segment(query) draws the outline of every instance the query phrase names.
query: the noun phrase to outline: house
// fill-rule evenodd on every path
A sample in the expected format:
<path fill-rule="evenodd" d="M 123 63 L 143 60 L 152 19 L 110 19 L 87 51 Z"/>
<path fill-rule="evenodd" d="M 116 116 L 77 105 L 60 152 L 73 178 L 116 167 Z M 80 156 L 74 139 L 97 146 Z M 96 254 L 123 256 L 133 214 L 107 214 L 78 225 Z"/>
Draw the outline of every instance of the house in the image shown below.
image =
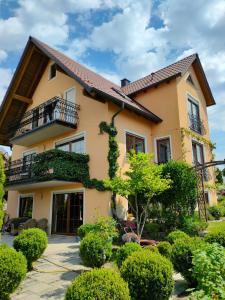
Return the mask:
<path fill-rule="evenodd" d="M 120 87 L 76 62 L 33 37 L 30 37 L 1 106 L 0 111 L 0 144 L 12 147 L 12 160 L 6 170 L 7 177 L 6 186 L 8 193 L 8 212 L 11 217 L 22 216 L 32 216 L 36 219 L 47 218 L 49 222 L 49 233 L 73 233 L 80 224 L 93 221 L 97 215 L 109 215 L 111 210 L 111 192 L 101 190 L 101 180 L 108 177 L 109 163 L 107 159 L 109 148 L 109 136 L 106 132 L 100 133 L 99 125 L 103 122 L 109 124 L 113 122 L 118 132 L 116 137 L 119 147 L 118 163 L 121 168 L 127 168 L 127 153 L 131 148 L 137 151 L 154 152 L 156 163 L 164 163 L 170 159 L 185 160 L 191 164 L 196 164 L 212 160 L 212 146 L 210 139 L 207 111 L 207 107 L 216 104 L 197 54 L 189 56 L 169 66 L 133 82 L 123 78 Z M 121 218 L 126 212 L 126 204 L 122 198 L 117 198 L 117 213 Z M 210 189 L 206 192 L 210 206 L 217 201 L 216 192 Z M 205 178 L 208 184 L 214 184 L 214 173 L 211 169 Z"/>

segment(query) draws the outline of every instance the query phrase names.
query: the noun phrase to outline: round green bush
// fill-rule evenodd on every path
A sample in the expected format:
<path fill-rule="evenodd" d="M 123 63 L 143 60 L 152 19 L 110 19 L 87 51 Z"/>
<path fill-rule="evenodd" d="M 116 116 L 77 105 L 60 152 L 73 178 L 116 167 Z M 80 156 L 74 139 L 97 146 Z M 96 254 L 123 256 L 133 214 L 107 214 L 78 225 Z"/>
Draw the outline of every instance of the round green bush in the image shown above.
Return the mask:
<path fill-rule="evenodd" d="M 18 252 L 6 245 L 1 245 L 0 248 L 0 298 L 1 300 L 6 299 L 13 292 L 14 292 L 24 278 L 25 278 L 27 270 L 27 263 L 25 258 L 22 253 Z"/>
<path fill-rule="evenodd" d="M 169 298 L 173 289 L 174 283 L 172 276 L 173 274 L 173 268 L 171 262 L 167 259 L 159 254 L 153 252 L 147 251 L 139 251 L 141 252 L 136 252 L 127 258 L 122 265 L 121 270 L 121 275 L 128 284 L 130 292 L 132 299 L 145 300 L 165 300 Z"/>
<path fill-rule="evenodd" d="M 14 239 L 13 246 L 17 251 L 21 251 L 26 258 L 27 260 L 28 270 L 32 270 L 32 262 L 36 261 L 39 257 L 40 258 L 47 246 L 48 242 L 47 235 L 43 230 L 37 228 L 33 228 L 31 229 L 27 229 L 25 230 L 19 235 Z"/>
<path fill-rule="evenodd" d="M 81 242 L 80 247 L 80 255 L 83 262 L 86 266 L 93 267 L 100 267 L 111 257 L 112 253 L 112 243 L 104 234 L 96 233 L 90 233 L 85 236 Z"/>
<path fill-rule="evenodd" d="M 189 238 L 189 235 L 188 235 L 184 232 L 180 230 L 176 230 L 171 232 L 170 232 L 168 236 L 167 235 L 167 239 L 170 244 L 174 244 L 176 240 L 181 239 L 185 239 Z"/>
<path fill-rule="evenodd" d="M 172 247 L 170 243 L 166 241 L 161 241 L 157 246 L 157 248 L 160 254 L 166 257 L 166 258 L 171 259 L 172 249 Z"/>
<path fill-rule="evenodd" d="M 116 260 L 118 267 L 121 267 L 122 264 L 125 260 L 128 257 L 136 251 L 138 251 L 142 250 L 142 248 L 139 244 L 132 242 L 130 242 L 125 244 L 117 250 L 116 256 Z"/>
<path fill-rule="evenodd" d="M 206 242 L 211 243 L 217 243 L 224 247 L 225 247 L 225 232 L 223 231 L 217 231 L 219 232 L 215 232 L 206 234 L 205 238 L 204 238 Z"/>
<path fill-rule="evenodd" d="M 192 259 L 195 251 L 202 248 L 205 244 L 204 241 L 197 237 L 193 237 L 195 238 L 181 239 L 176 240 L 172 247 L 172 251 L 171 260 L 173 264 L 176 271 L 181 273 L 184 278 L 185 278 L 189 285 L 194 287 L 197 283 L 193 275 L 192 270 L 193 265 L 192 263 Z"/>
<path fill-rule="evenodd" d="M 109 299 L 120 300 L 128 300 L 130 299 L 128 286 L 126 282 L 119 276 L 119 274 L 109 269 L 95 269 L 88 272 L 83 273 L 75 279 L 72 283 L 68 288 L 66 293 L 65 300 L 88 300 L 86 299 L 95 300 L 105 300 Z"/>
<path fill-rule="evenodd" d="M 222 216 L 222 211 L 220 207 L 218 206 L 212 206 L 208 208 L 208 212 L 217 220 L 219 220 Z"/>
<path fill-rule="evenodd" d="M 82 240 L 88 233 L 93 232 L 96 230 L 96 225 L 94 224 L 85 224 L 81 225 L 78 229 L 78 235 Z"/>
<path fill-rule="evenodd" d="M 149 252 L 159 253 L 158 248 L 156 246 L 152 245 L 147 245 L 149 246 L 146 246 L 142 249 L 144 250 L 151 251 Z"/>

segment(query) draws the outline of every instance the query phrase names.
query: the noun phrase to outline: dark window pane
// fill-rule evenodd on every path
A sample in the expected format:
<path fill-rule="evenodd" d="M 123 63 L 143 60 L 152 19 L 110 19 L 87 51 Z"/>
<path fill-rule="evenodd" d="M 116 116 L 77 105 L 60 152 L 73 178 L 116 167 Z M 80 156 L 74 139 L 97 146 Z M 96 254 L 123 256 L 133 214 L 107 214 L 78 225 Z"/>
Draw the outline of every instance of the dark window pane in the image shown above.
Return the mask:
<path fill-rule="evenodd" d="M 158 159 L 158 163 L 165 163 L 171 159 L 171 154 L 170 143 L 170 139 L 168 138 L 164 139 L 157 140 L 157 151 Z"/>
<path fill-rule="evenodd" d="M 203 145 L 200 144 L 196 142 L 192 142 L 193 159 L 193 163 L 196 165 L 205 163 L 204 162 L 204 156 Z"/>
<path fill-rule="evenodd" d="M 131 152 L 129 151 L 133 150 L 137 153 L 141 152 L 145 152 L 145 142 L 144 138 L 130 134 L 127 133 L 126 136 L 126 148 L 127 152 Z"/>
<path fill-rule="evenodd" d="M 20 197 L 19 212 L 19 217 L 27 217 L 32 218 L 33 201 L 33 197 Z"/>
<path fill-rule="evenodd" d="M 55 77 L 56 75 L 56 64 L 52 64 L 50 67 L 49 79 L 51 79 Z"/>

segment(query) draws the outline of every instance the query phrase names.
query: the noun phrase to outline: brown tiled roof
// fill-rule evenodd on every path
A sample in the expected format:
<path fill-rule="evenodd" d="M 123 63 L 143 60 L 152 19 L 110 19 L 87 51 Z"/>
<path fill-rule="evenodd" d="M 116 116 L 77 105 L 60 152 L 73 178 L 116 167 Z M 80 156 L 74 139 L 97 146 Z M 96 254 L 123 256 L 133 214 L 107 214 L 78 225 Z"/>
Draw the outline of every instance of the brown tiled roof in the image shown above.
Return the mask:
<path fill-rule="evenodd" d="M 195 60 L 197 58 L 197 54 L 193 54 L 168 66 L 142 78 L 130 83 L 124 87 L 121 88 L 124 93 L 128 96 L 145 89 L 156 85 L 166 80 L 180 76 L 181 76 L 187 71 L 190 66 Z"/>
<path fill-rule="evenodd" d="M 148 118 L 155 122 L 159 122 L 162 120 L 146 108 L 130 98 L 126 95 L 123 92 L 119 86 L 111 82 L 103 77 L 71 59 L 62 53 L 50 47 L 46 44 L 40 41 L 33 37 L 30 37 L 30 40 L 41 50 L 49 57 L 53 60 L 69 75 L 75 79 L 89 92 L 95 92 L 101 94 L 103 97 L 108 98 L 117 103 L 120 104 L 124 103 L 125 107 L 134 111 Z"/>

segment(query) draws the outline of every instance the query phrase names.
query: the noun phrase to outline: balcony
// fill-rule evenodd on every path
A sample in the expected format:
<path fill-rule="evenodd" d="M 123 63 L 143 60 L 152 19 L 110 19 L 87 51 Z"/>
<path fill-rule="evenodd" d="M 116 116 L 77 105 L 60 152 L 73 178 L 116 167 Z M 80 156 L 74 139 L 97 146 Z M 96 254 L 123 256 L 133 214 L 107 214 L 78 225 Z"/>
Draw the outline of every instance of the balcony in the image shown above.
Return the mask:
<path fill-rule="evenodd" d="M 29 146 L 33 144 L 38 143 L 44 140 L 49 139 L 64 133 L 68 132 L 77 127 L 79 106 L 69 101 L 63 99 L 59 97 L 53 97 L 53 98 L 45 102 L 29 111 L 25 113 L 20 121 L 16 120 L 11 129 L 15 134 L 11 140 L 11 143 L 16 145 Z"/>
<path fill-rule="evenodd" d="M 206 132 L 204 125 L 201 119 L 192 114 L 189 114 L 189 128 L 199 134 L 204 135 Z"/>
<path fill-rule="evenodd" d="M 89 167 L 88 169 L 89 156 L 85 154 L 72 153 L 56 149 L 53 149 L 36 155 L 25 160 L 21 159 L 12 161 L 5 165 L 6 182 L 5 185 L 5 190 L 27 190 L 35 188 L 40 188 L 58 186 L 61 184 L 66 185 L 77 182 L 81 183 L 89 178 Z"/>

